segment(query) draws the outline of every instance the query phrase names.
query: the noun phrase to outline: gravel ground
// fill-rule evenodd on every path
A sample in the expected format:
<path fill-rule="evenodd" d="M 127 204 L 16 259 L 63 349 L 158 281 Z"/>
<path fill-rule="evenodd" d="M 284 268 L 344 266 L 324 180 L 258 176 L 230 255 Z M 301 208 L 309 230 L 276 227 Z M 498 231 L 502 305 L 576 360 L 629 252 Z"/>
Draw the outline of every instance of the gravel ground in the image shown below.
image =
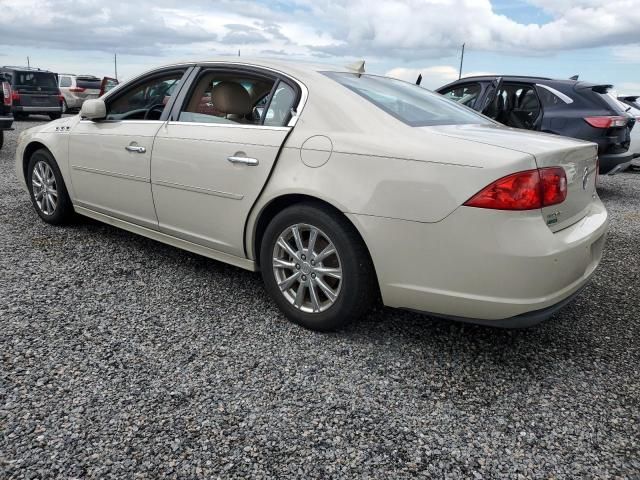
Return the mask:
<path fill-rule="evenodd" d="M 62 229 L 41 222 L 14 177 L 13 162 L 17 133 L 11 132 L 0 155 L 0 478 L 411 478 L 640 478 L 640 382 L 637 374 L 640 355 L 640 173 L 627 173 L 602 180 L 601 194 L 613 218 L 602 266 L 579 298 L 546 324 L 528 330 L 508 331 L 459 324 L 392 309 L 380 309 L 347 330 L 336 334 L 315 334 L 288 323 L 267 298 L 259 276 L 85 219 Z M 18 132 L 37 123 L 15 122 Z"/>

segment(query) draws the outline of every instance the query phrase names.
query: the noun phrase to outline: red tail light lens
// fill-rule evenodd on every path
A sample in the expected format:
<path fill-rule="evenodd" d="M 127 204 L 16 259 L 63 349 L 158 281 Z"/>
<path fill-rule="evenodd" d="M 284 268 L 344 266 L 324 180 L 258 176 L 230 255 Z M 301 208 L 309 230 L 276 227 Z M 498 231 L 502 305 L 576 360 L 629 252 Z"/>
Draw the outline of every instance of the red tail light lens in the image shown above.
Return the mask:
<path fill-rule="evenodd" d="M 70 88 L 69 91 L 75 93 L 81 93 L 85 91 L 87 89 L 80 87 L 73 87 L 75 88 Z"/>
<path fill-rule="evenodd" d="M 542 206 L 550 206 L 564 202 L 567 196 L 567 180 L 565 170 L 561 167 L 553 167 L 549 168 L 539 169 L 541 182 L 542 200 Z"/>
<path fill-rule="evenodd" d="M 584 120 L 590 125 L 595 128 L 606 129 L 616 127 L 623 127 L 627 125 L 629 118 L 622 116 L 596 116 L 594 117 L 586 117 Z"/>
<path fill-rule="evenodd" d="M 8 106 L 12 105 L 12 94 L 10 86 L 8 82 L 2 82 L 3 100 L 4 105 Z"/>
<path fill-rule="evenodd" d="M 11 94 L 12 102 L 19 102 L 20 100 L 20 95 L 19 91 L 15 90 L 13 90 Z"/>
<path fill-rule="evenodd" d="M 501 210 L 531 210 L 561 203 L 567 198 L 567 180 L 563 167 L 551 167 L 520 172 L 504 177 L 494 182 L 468 200 L 464 205 L 471 207 Z"/>

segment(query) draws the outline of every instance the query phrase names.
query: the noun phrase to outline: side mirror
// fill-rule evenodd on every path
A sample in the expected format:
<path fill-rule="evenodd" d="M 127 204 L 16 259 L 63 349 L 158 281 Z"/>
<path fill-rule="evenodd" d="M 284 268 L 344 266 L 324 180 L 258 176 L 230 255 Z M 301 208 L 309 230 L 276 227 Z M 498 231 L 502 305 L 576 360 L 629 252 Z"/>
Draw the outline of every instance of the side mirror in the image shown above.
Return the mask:
<path fill-rule="evenodd" d="M 97 99 L 90 99 L 83 102 L 80 113 L 81 118 L 84 118 L 92 120 L 100 120 L 106 118 L 107 115 L 105 102 L 99 98 Z"/>

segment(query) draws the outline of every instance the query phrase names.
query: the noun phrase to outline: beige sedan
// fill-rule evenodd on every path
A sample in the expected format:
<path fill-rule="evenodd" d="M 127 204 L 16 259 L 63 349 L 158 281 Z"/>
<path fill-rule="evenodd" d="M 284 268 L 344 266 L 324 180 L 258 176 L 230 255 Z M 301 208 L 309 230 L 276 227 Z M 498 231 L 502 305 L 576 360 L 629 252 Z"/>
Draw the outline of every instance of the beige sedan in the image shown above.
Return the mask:
<path fill-rule="evenodd" d="M 47 223 L 62 224 L 75 212 L 198 254 L 262 273 L 267 290 L 288 318 L 311 329 L 330 330 L 364 314 L 380 297 L 385 305 L 496 326 L 527 326 L 549 317 L 583 288 L 600 261 L 608 223 L 607 213 L 596 193 L 596 146 L 590 143 L 505 128 L 468 109 L 415 85 L 350 69 L 257 60 L 224 60 L 170 65 L 146 73 L 110 91 L 100 99 L 85 101 L 80 114 L 30 129 L 20 136 L 15 169 L 30 195 L 37 214 Z"/>

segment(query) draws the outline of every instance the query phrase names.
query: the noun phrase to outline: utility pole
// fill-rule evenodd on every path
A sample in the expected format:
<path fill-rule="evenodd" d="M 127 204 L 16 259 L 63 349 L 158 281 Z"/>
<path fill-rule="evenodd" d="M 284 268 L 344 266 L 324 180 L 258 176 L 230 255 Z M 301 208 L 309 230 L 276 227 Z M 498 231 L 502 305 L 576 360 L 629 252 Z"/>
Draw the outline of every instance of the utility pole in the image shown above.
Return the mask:
<path fill-rule="evenodd" d="M 461 78 L 463 65 L 464 56 L 465 48 L 465 43 L 463 43 L 462 47 L 460 63 L 459 74 L 459 79 Z"/>
<path fill-rule="evenodd" d="M 114 53 L 114 63 L 115 75 L 115 79 L 118 80 L 117 63 L 117 53 Z"/>
<path fill-rule="evenodd" d="M 28 55 L 27 57 L 27 63 L 29 69 L 30 67 L 30 59 Z"/>
<path fill-rule="evenodd" d="M 241 55 L 240 52 L 240 48 L 238 51 L 238 57 L 242 56 Z"/>

